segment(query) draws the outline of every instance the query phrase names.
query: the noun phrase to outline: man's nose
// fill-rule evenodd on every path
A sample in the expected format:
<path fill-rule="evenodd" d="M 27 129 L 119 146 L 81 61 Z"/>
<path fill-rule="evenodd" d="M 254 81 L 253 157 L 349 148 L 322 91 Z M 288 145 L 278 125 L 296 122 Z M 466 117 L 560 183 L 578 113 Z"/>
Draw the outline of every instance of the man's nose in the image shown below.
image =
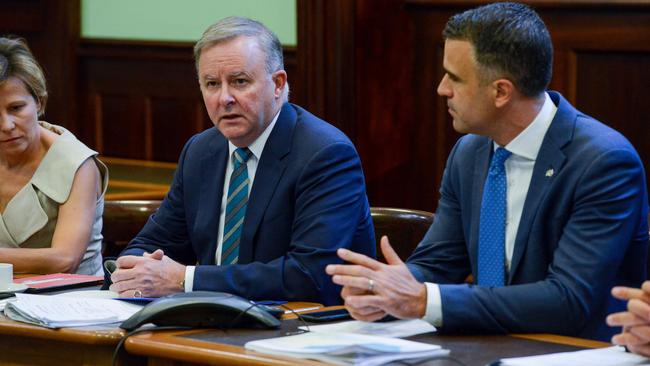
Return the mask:
<path fill-rule="evenodd" d="M 441 80 L 437 88 L 437 94 L 441 96 L 447 97 L 451 97 L 452 96 L 451 89 L 449 86 L 449 82 L 447 74 L 445 74 Z"/>
<path fill-rule="evenodd" d="M 234 104 L 235 103 L 235 99 L 234 97 L 227 86 L 223 86 L 221 90 L 220 99 L 221 104 L 225 106 L 230 106 Z"/>

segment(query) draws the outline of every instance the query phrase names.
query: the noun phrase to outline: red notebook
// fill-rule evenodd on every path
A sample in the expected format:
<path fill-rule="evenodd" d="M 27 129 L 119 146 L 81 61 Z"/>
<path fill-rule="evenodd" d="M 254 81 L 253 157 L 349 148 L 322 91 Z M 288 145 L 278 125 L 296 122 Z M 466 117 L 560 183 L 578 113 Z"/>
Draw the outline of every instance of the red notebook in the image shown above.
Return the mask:
<path fill-rule="evenodd" d="M 103 277 L 87 275 L 62 273 L 55 273 L 57 274 L 41 275 L 21 278 L 13 280 L 16 283 L 23 283 L 29 287 L 25 292 L 32 293 L 38 293 L 64 290 L 74 288 L 95 286 L 103 284 Z"/>

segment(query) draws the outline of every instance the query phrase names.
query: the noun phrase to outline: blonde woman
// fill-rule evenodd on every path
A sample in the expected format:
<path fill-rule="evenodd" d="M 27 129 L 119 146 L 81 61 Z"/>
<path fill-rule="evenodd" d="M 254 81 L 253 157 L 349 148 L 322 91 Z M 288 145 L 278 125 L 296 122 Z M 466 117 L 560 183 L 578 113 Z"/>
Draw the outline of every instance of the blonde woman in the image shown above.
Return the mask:
<path fill-rule="evenodd" d="M 39 120 L 45 109 L 47 98 L 46 86 L 43 72 L 24 41 L 19 39 L 0 38 L 0 262 L 13 263 L 15 273 L 55 273 L 62 272 L 101 275 L 101 234 L 104 193 L 107 185 L 108 176 L 106 167 L 96 158 L 97 153 L 88 148 L 64 128 Z"/>

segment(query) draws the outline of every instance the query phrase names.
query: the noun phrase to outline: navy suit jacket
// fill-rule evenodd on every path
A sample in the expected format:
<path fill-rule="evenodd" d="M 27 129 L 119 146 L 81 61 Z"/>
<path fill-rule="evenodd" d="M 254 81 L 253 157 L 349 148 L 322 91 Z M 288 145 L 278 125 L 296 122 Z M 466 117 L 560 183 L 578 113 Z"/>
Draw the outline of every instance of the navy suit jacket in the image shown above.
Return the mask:
<path fill-rule="evenodd" d="M 146 225 L 121 255 L 137 255 L 160 248 L 173 259 L 187 265 L 197 264 L 192 289 L 228 292 L 256 300 L 314 301 L 328 305 L 341 304 L 340 289 L 325 272 L 325 265 L 342 262 L 336 255 L 337 248 L 346 248 L 374 257 L 376 245 L 360 160 L 354 146 L 342 132 L 297 106 L 285 103 L 264 148 L 251 190 L 241 236 L 238 264 L 215 266 L 219 218 L 228 154 L 228 141 L 215 127 L 194 136 L 187 142 L 182 152 L 171 188 L 158 211 L 150 217 Z"/>
<path fill-rule="evenodd" d="M 611 297 L 609 292 L 613 285 L 639 286 L 645 278 L 648 241 L 647 196 L 643 166 L 635 150 L 621 134 L 576 110 L 558 93 L 548 92 L 559 109 L 545 136 L 535 164 L 515 242 L 513 256 L 506 287 L 493 288 L 462 284 L 467 275 L 477 273 L 478 233 L 482 192 L 493 149 L 493 141 L 488 138 L 474 135 L 463 136 L 454 147 L 448 159 L 441 187 L 441 196 L 433 224 L 408 261 L 409 268 L 419 280 L 440 284 L 443 315 L 441 331 L 486 333 L 546 332 L 606 340 L 617 330 L 607 327 L 604 321 L 606 314 L 624 309 L 625 304 Z"/>

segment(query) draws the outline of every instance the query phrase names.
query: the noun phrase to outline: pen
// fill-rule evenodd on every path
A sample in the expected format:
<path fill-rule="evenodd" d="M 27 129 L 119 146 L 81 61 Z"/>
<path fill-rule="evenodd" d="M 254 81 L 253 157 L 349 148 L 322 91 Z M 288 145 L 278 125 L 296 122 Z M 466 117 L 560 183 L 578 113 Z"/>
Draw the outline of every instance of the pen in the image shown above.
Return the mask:
<path fill-rule="evenodd" d="M 283 301 L 271 300 L 264 300 L 260 301 L 251 301 L 251 303 L 258 305 L 282 305 L 287 303 L 287 301 L 281 300 Z"/>
<path fill-rule="evenodd" d="M 285 310 L 285 314 L 287 314 L 301 312 L 307 311 L 320 309 L 322 307 L 318 306 L 314 306 L 312 307 L 302 308 L 289 310 Z"/>

